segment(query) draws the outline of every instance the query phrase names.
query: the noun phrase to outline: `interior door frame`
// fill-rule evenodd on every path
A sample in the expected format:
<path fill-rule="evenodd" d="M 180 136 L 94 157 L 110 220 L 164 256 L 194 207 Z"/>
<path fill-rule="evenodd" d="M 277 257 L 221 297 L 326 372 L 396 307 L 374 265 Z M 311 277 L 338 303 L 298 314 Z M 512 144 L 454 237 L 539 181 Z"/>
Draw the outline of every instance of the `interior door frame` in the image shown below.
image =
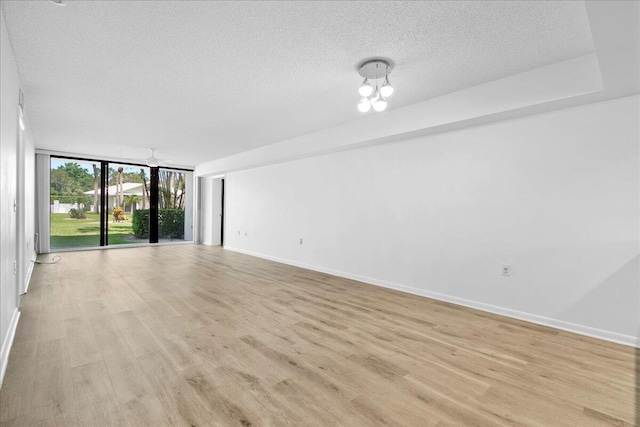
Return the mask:
<path fill-rule="evenodd" d="M 224 247 L 224 230 L 225 208 L 225 177 L 221 178 L 221 211 L 220 215 L 221 219 L 220 224 L 221 228 L 220 233 L 220 246 Z"/>

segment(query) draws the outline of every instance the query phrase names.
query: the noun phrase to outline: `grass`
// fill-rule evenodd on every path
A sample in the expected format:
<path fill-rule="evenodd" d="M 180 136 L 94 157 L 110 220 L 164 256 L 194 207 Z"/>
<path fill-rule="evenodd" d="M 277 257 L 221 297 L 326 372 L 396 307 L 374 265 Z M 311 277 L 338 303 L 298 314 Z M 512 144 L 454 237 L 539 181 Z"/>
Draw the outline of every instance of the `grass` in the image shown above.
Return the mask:
<path fill-rule="evenodd" d="M 87 213 L 87 219 L 71 219 L 68 214 L 60 213 L 52 213 L 50 216 L 50 248 L 76 247 L 99 246 L 100 242 L 100 227 L 99 214 Z M 128 219 L 123 222 L 117 223 L 112 222 L 111 217 L 109 217 L 108 228 L 108 245 L 139 243 L 144 242 L 135 238 L 132 229 L 131 219 Z"/>

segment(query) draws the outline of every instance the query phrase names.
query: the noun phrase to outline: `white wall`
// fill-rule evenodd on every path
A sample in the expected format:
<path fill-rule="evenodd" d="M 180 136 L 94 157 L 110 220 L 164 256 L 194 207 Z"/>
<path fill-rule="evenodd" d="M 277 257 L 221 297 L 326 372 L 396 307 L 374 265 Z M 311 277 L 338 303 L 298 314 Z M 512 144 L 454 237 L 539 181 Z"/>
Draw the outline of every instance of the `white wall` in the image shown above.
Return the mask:
<path fill-rule="evenodd" d="M 8 356 L 19 315 L 17 308 L 19 289 L 24 289 L 31 270 L 31 261 L 34 251 L 34 171 L 34 144 L 26 117 L 26 132 L 20 132 L 18 124 L 18 97 L 20 85 L 17 69 L 9 41 L 4 17 L 0 11 L 0 178 L 0 342 L 2 346 L 0 352 L 0 385 L 4 374 Z M 14 200 L 18 206 L 14 212 Z"/>
<path fill-rule="evenodd" d="M 28 116 L 27 117 L 27 127 L 24 150 L 25 151 L 24 160 L 24 207 L 23 211 L 25 228 L 23 232 L 25 245 L 25 250 L 22 265 L 24 274 L 22 275 L 23 283 L 22 288 L 24 292 L 27 288 L 34 265 L 30 260 L 35 260 L 37 247 L 35 239 L 36 221 L 36 193 L 35 170 L 36 163 L 35 156 L 35 142 L 29 127 Z M 28 115 L 28 105 L 27 105 L 25 114 Z"/>
<path fill-rule="evenodd" d="M 25 108 L 25 120 L 26 126 L 23 132 L 19 127 L 18 158 L 17 164 L 18 172 L 17 188 L 18 204 L 17 218 L 19 234 L 18 245 L 19 250 L 18 267 L 19 294 L 26 292 L 31 274 L 34 265 L 31 261 L 35 259 L 36 254 L 35 241 L 35 201 L 36 197 L 35 180 L 35 152 L 34 143 L 27 116 L 28 104 Z"/>
<path fill-rule="evenodd" d="M 0 12 L 0 44 L 0 100 L 1 104 L 0 113 L 0 259 L 0 337 L 2 344 L 2 356 L 6 357 L 9 347 L 8 338 L 10 326 L 17 306 L 17 279 L 14 273 L 14 262 L 17 258 L 16 247 L 16 232 L 17 216 L 13 209 L 13 203 L 17 195 L 16 177 L 17 171 L 17 113 L 19 84 L 16 67 L 10 47 L 4 17 Z"/>
<path fill-rule="evenodd" d="M 184 233 L 184 241 L 193 241 L 194 237 L 194 194 L 195 180 L 193 172 L 183 172 L 186 174 L 185 179 L 186 184 L 185 189 L 185 206 Z"/>
<path fill-rule="evenodd" d="M 225 247 L 484 309 L 633 345 L 640 326 L 638 322 L 639 150 L 638 95 L 454 131 L 229 173 L 225 181 L 226 203 Z M 501 263 L 512 264 L 513 276 L 501 277 Z"/>

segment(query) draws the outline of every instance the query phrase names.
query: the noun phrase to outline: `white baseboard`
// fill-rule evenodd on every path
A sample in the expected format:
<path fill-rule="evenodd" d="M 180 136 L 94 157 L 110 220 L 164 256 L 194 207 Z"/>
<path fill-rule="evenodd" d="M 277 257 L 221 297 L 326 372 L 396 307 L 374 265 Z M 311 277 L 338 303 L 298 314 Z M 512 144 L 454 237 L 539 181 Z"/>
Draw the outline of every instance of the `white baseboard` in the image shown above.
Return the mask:
<path fill-rule="evenodd" d="M 448 295 L 371 278 L 301 263 L 233 247 L 224 246 L 224 249 L 277 262 L 350 279 L 378 286 L 396 290 L 458 305 L 480 310 L 561 330 L 633 347 L 640 348 L 640 340 L 636 337 L 547 317 L 484 303 Z"/>
<path fill-rule="evenodd" d="M 28 293 L 28 289 L 33 271 L 35 263 L 35 261 L 37 258 L 37 254 L 38 253 L 34 252 L 31 259 L 30 264 L 27 271 L 25 279 L 24 294 Z"/>
<path fill-rule="evenodd" d="M 20 316 L 20 312 L 17 307 L 15 309 L 7 333 L 3 341 L 0 353 L 0 361 L 1 365 L 0 370 L 0 389 L 2 386 L 2 384 L 7 367 L 9 358 L 9 354 L 12 346 L 16 331 L 18 322 Z"/>

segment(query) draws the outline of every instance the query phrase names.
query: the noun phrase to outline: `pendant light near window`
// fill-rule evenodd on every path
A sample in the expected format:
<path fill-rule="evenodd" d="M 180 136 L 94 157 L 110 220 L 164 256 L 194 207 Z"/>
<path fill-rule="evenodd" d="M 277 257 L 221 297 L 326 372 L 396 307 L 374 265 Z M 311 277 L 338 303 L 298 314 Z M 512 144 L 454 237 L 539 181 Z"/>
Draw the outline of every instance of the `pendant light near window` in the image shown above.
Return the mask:
<path fill-rule="evenodd" d="M 358 110 L 364 113 L 368 112 L 372 106 L 375 111 L 380 112 L 384 111 L 387 107 L 387 98 L 393 94 L 394 89 L 390 82 L 388 77 L 393 67 L 390 61 L 379 58 L 375 58 L 363 62 L 358 69 L 359 74 L 365 79 L 359 88 L 359 93 L 362 97 L 358 105 Z"/>

